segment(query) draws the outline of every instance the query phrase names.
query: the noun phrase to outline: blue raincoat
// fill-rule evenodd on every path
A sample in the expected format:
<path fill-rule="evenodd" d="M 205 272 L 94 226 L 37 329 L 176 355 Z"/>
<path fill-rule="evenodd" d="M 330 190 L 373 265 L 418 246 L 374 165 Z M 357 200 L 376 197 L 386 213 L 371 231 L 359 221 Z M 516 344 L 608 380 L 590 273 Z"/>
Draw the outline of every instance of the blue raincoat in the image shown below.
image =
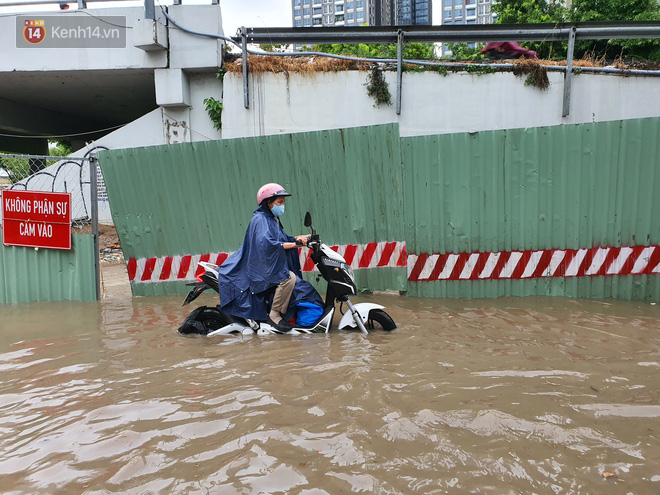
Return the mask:
<path fill-rule="evenodd" d="M 218 277 L 220 299 L 222 310 L 230 315 L 262 321 L 267 319 L 267 302 L 272 294 L 270 290 L 289 277 L 289 271 L 293 271 L 298 278 L 289 305 L 289 310 L 284 317 L 286 321 L 294 314 L 297 302 L 308 302 L 323 306 L 323 301 L 318 293 L 309 282 L 303 280 L 297 249 L 285 250 L 281 244 L 285 242 L 295 242 L 296 238 L 286 234 L 280 223 L 267 206 L 260 206 L 254 213 L 245 235 L 243 243 L 220 267 Z"/>

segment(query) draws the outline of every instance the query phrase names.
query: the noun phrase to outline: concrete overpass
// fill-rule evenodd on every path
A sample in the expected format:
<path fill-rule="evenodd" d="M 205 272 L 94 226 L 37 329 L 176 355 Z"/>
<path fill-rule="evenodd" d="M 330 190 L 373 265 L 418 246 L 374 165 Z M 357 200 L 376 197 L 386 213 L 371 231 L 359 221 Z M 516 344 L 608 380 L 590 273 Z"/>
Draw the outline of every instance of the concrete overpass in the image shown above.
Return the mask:
<path fill-rule="evenodd" d="M 190 122 L 191 101 L 190 96 L 191 77 L 213 81 L 218 68 L 222 63 L 223 41 L 192 36 L 169 27 L 161 9 L 148 0 L 143 7 L 126 7 L 65 10 L 50 12 L 2 12 L 7 2 L 0 3 L 0 137 L 0 151 L 47 154 L 47 141 L 43 136 L 71 136 L 74 150 L 158 109 L 167 108 L 173 122 Z M 46 43 L 26 44 L 22 37 L 25 20 L 45 20 L 50 36 L 57 25 L 85 25 L 91 21 L 119 32 L 125 43 L 120 47 L 48 47 Z M 172 19 L 205 32 L 222 34 L 220 5 L 176 5 L 165 7 Z M 216 87 L 211 87 L 204 93 L 222 99 L 221 83 L 217 82 Z M 220 137 L 205 126 L 209 138 Z M 143 144 L 161 144 L 158 138 Z M 24 136 L 40 136 L 28 139 Z"/>

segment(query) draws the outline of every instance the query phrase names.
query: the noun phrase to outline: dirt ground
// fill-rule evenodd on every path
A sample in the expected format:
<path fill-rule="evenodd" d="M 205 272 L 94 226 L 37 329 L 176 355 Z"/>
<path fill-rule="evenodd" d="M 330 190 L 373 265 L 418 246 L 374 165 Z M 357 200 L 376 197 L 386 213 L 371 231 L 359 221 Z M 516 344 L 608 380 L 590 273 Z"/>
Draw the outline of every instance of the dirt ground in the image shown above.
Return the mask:
<path fill-rule="evenodd" d="M 119 249 L 121 248 L 119 239 L 117 235 L 115 227 L 110 225 L 99 225 L 99 249 Z"/>
<path fill-rule="evenodd" d="M 130 283 L 129 281 L 125 262 L 119 239 L 114 226 L 103 225 L 99 225 L 99 244 L 101 271 L 101 288 L 102 298 L 120 298 L 131 297 Z"/>
<path fill-rule="evenodd" d="M 99 224 L 99 248 L 101 251 L 105 249 L 116 249 L 121 250 L 120 242 L 114 226 L 112 225 L 107 225 Z M 74 234 L 90 234 L 92 230 L 90 225 L 85 225 L 81 227 L 74 225 L 72 228 Z"/>

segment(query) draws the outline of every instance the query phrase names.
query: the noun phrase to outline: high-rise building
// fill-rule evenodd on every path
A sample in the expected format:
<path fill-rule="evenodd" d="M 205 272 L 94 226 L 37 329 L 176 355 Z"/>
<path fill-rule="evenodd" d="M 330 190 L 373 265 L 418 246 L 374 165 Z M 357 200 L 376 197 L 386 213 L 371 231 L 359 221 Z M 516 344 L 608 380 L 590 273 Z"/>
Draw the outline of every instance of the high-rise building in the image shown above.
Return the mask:
<path fill-rule="evenodd" d="M 397 0 L 397 20 L 396 25 L 432 25 L 432 0 Z"/>
<path fill-rule="evenodd" d="M 340 26 L 358 26 L 367 24 L 373 26 L 409 25 L 420 24 L 430 25 L 432 21 L 432 0 L 292 0 L 292 11 L 293 27 Z"/>
<path fill-rule="evenodd" d="M 498 17 L 491 9 L 492 0 L 442 0 L 443 9 L 441 21 L 441 25 L 492 24 Z"/>
<path fill-rule="evenodd" d="M 492 0 L 442 0 L 442 9 L 441 25 L 460 25 L 483 24 L 491 24 L 497 20 L 497 14 L 491 8 Z M 447 50 L 446 45 L 443 43 L 440 50 L 442 55 L 450 54 L 452 52 Z M 476 42 L 467 44 L 472 47 L 476 47 Z"/>
<path fill-rule="evenodd" d="M 293 27 L 348 26 L 358 26 L 366 23 L 373 24 L 373 5 L 376 0 L 292 0 L 293 23 Z"/>
<path fill-rule="evenodd" d="M 375 25 L 380 26 L 389 26 L 396 25 L 397 13 L 396 6 L 397 8 L 397 0 L 375 0 L 374 9 L 376 13 Z"/>

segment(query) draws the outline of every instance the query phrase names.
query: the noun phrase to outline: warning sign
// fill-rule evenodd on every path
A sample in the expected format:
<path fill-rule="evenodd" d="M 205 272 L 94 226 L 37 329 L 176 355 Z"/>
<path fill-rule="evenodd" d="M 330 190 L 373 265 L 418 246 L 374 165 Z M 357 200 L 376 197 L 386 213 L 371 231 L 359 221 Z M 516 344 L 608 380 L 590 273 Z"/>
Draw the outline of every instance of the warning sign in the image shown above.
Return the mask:
<path fill-rule="evenodd" d="M 8 245 L 71 250 L 71 195 L 67 193 L 57 193 L 30 191 L 4 190 L 2 194 L 2 204 L 3 226 L 2 230 L 3 244 Z"/>

